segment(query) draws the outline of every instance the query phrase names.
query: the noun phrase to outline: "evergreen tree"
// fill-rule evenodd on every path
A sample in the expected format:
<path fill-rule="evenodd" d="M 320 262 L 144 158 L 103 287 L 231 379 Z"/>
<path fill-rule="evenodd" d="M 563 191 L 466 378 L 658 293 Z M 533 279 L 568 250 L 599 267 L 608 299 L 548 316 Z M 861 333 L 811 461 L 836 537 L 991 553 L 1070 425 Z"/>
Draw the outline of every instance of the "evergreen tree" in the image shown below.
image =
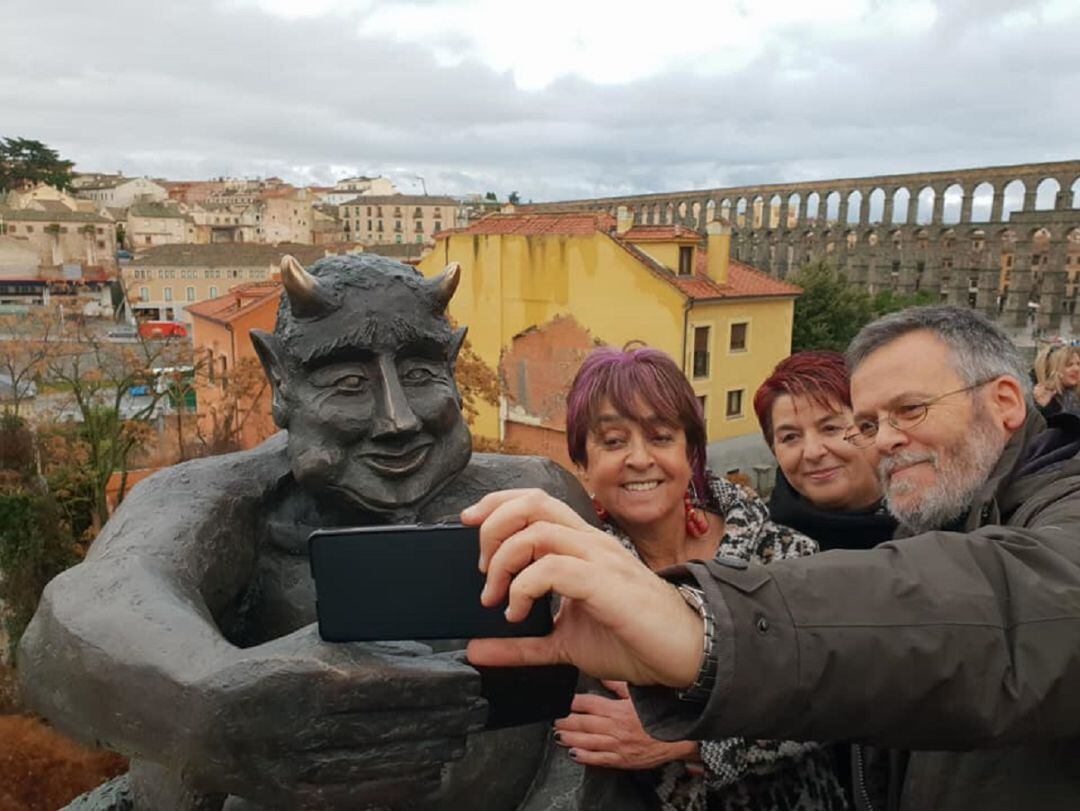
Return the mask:
<path fill-rule="evenodd" d="M 18 137 L 14 138 L 0 138 L 0 192 L 44 183 L 59 189 L 67 189 L 72 186 L 74 162 L 60 158 L 57 152 L 39 141 Z"/>
<path fill-rule="evenodd" d="M 845 277 L 823 260 L 803 268 L 788 280 L 803 288 L 803 294 L 795 301 L 792 346 L 792 352 L 814 349 L 844 351 L 857 332 L 874 317 L 870 297 L 865 291 L 850 284 Z"/>

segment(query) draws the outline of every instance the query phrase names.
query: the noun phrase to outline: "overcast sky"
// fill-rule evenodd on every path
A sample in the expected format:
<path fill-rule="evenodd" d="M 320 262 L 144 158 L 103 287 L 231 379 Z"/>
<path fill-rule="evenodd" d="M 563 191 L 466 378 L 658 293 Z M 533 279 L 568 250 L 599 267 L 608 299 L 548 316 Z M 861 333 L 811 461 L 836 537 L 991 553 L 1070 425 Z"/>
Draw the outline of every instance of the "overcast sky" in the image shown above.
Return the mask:
<path fill-rule="evenodd" d="M 653 0 L 543 0 L 524 3 L 517 0 L 185 0 L 163 4 L 142 0 L 0 2 L 0 135 L 42 139 L 78 164 L 77 169 L 185 179 L 276 174 L 294 182 L 326 183 L 351 174 L 386 174 L 407 192 L 419 191 L 421 175 L 430 194 L 518 190 L 524 199 L 542 200 L 1078 158 L 1080 154 L 1080 3 L 1075 0 L 772 0 Z"/>

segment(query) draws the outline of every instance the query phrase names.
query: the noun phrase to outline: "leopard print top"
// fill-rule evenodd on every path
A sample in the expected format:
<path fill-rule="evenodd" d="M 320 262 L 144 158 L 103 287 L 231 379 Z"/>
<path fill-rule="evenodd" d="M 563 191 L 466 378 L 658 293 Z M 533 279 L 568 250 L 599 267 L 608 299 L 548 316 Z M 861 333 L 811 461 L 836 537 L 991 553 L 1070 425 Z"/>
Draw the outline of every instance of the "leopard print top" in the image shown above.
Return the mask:
<path fill-rule="evenodd" d="M 650 771 L 648 776 L 662 811 L 838 811 L 849 808 L 844 793 L 834 773 L 829 749 L 820 744 L 788 741 L 751 741 L 739 737 L 716 741 L 701 741 L 700 751 L 704 769 L 676 761 Z M 817 553 L 817 543 L 803 534 L 771 521 L 766 504 L 751 490 L 706 471 L 708 493 L 698 506 L 723 517 L 726 529 L 716 556 L 733 556 L 766 564 L 773 561 Z M 641 559 L 630 538 L 610 520 L 603 527 Z"/>

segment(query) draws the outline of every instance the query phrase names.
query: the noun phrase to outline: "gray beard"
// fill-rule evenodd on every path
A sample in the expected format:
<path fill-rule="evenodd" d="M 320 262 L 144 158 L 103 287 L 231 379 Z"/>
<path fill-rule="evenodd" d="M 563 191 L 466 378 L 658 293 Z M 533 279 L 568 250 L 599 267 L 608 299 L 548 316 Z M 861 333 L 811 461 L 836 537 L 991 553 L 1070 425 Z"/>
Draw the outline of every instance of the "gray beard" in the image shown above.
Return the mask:
<path fill-rule="evenodd" d="M 977 404 L 970 429 L 961 442 L 938 453 L 902 453 L 880 459 L 878 470 L 883 487 L 887 509 L 903 526 L 915 534 L 944 527 L 963 516 L 970 506 L 975 493 L 985 483 L 1004 449 L 1005 438 L 994 430 L 981 404 Z M 921 461 L 929 461 L 937 473 L 935 483 L 920 494 L 916 503 L 912 506 L 902 507 L 894 502 L 893 496 L 910 493 L 912 486 L 906 483 L 891 484 L 887 475 L 891 470 Z"/>

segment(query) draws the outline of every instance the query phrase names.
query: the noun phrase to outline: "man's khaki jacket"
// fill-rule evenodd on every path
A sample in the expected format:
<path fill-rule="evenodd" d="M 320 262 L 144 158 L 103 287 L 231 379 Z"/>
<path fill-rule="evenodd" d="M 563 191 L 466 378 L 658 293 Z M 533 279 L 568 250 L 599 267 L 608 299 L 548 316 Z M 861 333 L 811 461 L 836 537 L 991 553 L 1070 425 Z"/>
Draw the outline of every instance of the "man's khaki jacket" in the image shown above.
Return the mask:
<path fill-rule="evenodd" d="M 704 590 L 718 621 L 719 673 L 707 705 L 679 701 L 669 689 L 635 688 L 634 701 L 650 733 L 665 739 L 742 737 L 855 742 L 859 758 L 870 748 L 890 765 L 884 780 L 872 781 L 856 773 L 855 798 L 858 807 L 895 811 L 948 811 L 952 809 L 1080 809 L 1080 419 L 1056 417 L 1049 430 L 1041 416 L 1033 412 L 1007 445 L 989 480 L 974 498 L 965 523 L 955 531 L 935 531 L 892 541 L 869 551 L 836 551 L 766 566 L 693 562 L 665 571 L 667 578 L 696 580 Z"/>

